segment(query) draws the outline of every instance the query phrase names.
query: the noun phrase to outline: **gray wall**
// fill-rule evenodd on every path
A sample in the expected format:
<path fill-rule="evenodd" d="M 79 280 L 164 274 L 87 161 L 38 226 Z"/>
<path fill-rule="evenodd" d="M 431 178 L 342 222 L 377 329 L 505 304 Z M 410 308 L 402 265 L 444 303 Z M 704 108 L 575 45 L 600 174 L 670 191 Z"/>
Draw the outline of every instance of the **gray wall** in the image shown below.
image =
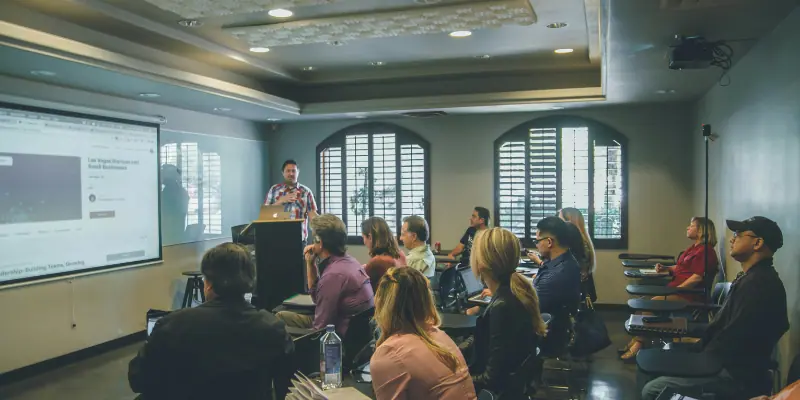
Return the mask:
<path fill-rule="evenodd" d="M 203 251 L 225 240 L 213 240 L 165 247 L 163 264 L 7 289 L 0 291 L 0 344 L 0 374 L 12 370 L 109 341 L 145 329 L 145 313 L 148 308 L 172 309 L 177 291 L 184 290 L 180 272 L 198 269 Z M 246 139 L 265 140 L 258 125 L 250 122 L 189 111 L 0 76 L 0 100 L 9 100 L 3 95 L 11 95 L 139 114 L 167 116 L 168 122 L 163 128 L 211 134 L 221 134 Z"/>
<path fill-rule="evenodd" d="M 629 138 L 629 251 L 652 252 L 675 254 L 689 246 L 683 231 L 692 213 L 692 178 L 690 127 L 691 113 L 688 105 L 655 105 L 618 107 L 599 107 L 577 111 L 571 114 L 595 119 L 616 129 Z M 453 248 L 465 230 L 473 207 L 481 205 L 493 210 L 493 144 L 495 139 L 518 124 L 553 113 L 509 113 L 443 117 L 423 120 L 409 119 L 386 120 L 407 128 L 419 134 L 431 143 L 432 223 L 432 240 L 441 242 L 443 248 Z M 340 129 L 363 120 L 296 123 L 283 126 L 270 139 L 273 178 L 277 182 L 281 180 L 280 167 L 285 158 L 294 158 L 300 165 L 300 182 L 316 190 L 316 146 L 325 138 Z M 624 304 L 628 297 L 624 289 L 627 283 L 617 258 L 621 250 L 599 251 L 596 278 L 600 303 Z M 364 246 L 351 246 L 351 253 L 364 263 L 368 258 Z"/>
<path fill-rule="evenodd" d="M 731 86 L 716 87 L 697 103 L 696 127 L 703 122 L 712 124 L 713 132 L 720 137 L 710 144 L 710 216 L 721 228 L 725 219 L 740 219 L 755 215 L 763 215 L 776 221 L 783 230 L 785 246 L 776 254 L 775 265 L 786 287 L 791 330 L 781 341 L 782 371 L 786 372 L 791 358 L 800 348 L 800 299 L 797 288 L 800 283 L 800 211 L 797 204 L 800 199 L 800 73 L 797 68 L 800 63 L 800 8 L 796 8 L 771 35 L 762 39 L 735 67 L 730 74 Z M 696 149 L 695 176 L 699 177 L 694 191 L 696 212 L 702 212 L 704 197 L 704 156 L 702 142 L 698 128 L 695 134 Z M 740 265 L 728 257 L 726 270 L 731 278 L 741 270 Z M 719 234 L 727 239 L 731 237 L 727 230 L 719 230 Z M 729 244 L 726 239 L 724 253 L 728 254 Z"/>

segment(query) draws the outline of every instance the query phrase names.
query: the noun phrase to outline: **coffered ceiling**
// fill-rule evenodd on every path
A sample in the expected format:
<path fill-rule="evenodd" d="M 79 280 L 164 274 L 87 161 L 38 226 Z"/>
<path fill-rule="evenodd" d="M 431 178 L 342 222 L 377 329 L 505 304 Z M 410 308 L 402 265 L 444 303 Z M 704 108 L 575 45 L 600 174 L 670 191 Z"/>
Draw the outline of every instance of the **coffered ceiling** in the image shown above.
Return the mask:
<path fill-rule="evenodd" d="M 769 32 L 797 0 L 282 0 L 3 0 L 0 9 L 0 73 L 136 99 L 143 86 L 162 95 L 149 101 L 205 111 L 221 109 L 233 116 L 256 120 L 349 117 L 356 115 L 378 115 L 413 110 L 446 109 L 450 112 L 516 111 L 609 102 L 668 101 L 695 97 L 715 83 L 717 71 L 685 71 L 682 77 L 667 69 L 664 56 L 674 34 L 705 34 L 711 39 L 736 38 L 755 39 Z M 752 45 L 751 40 L 735 43 L 737 58 Z M 55 76 L 32 76 L 30 70 L 57 69 Z M 573 49 L 567 53 L 555 53 L 556 49 Z M 292 11 L 289 17 L 274 10 Z"/>

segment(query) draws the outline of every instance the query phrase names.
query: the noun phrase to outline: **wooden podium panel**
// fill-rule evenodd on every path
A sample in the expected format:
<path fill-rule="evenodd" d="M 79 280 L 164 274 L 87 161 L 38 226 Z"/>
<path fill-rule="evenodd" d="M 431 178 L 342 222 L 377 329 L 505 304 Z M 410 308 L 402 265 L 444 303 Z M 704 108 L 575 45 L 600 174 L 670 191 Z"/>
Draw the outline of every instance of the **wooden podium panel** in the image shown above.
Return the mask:
<path fill-rule="evenodd" d="M 257 308 L 271 310 L 282 303 L 287 298 L 298 293 L 304 293 L 305 283 L 305 269 L 303 255 L 304 243 L 302 237 L 303 219 L 290 220 L 254 221 L 251 228 L 255 230 L 255 258 L 257 273 L 253 303 Z"/>

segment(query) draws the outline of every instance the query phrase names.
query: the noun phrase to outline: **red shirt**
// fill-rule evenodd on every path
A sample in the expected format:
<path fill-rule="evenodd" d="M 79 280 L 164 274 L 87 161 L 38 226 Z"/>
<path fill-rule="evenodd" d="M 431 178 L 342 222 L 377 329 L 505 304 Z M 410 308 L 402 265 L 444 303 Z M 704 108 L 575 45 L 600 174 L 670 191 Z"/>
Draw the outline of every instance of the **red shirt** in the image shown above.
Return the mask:
<path fill-rule="evenodd" d="M 703 277 L 705 272 L 708 276 L 712 276 L 718 272 L 718 260 L 716 252 L 713 248 L 702 245 L 695 244 L 686 249 L 678 259 L 675 267 L 673 271 L 673 280 L 666 286 L 673 287 L 677 287 L 688 279 L 693 275 L 698 275 Z M 704 302 L 704 296 L 699 294 L 678 294 L 682 297 L 691 302 Z M 707 270 L 704 266 L 705 252 L 705 248 L 709 248 Z M 693 287 L 698 289 L 702 288 L 702 282 Z"/>

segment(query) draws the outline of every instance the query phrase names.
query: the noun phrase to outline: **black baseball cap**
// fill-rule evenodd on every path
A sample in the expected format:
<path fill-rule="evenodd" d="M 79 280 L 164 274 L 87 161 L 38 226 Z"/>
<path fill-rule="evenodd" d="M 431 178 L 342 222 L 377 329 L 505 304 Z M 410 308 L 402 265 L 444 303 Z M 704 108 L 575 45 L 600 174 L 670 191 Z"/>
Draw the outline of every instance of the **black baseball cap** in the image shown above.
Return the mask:
<path fill-rule="evenodd" d="M 757 236 L 763 239 L 765 244 L 774 252 L 783 246 L 783 237 L 782 232 L 777 223 L 765 217 L 759 216 L 755 216 L 743 221 L 726 220 L 727 227 L 732 231 L 737 232 L 751 231 Z"/>

